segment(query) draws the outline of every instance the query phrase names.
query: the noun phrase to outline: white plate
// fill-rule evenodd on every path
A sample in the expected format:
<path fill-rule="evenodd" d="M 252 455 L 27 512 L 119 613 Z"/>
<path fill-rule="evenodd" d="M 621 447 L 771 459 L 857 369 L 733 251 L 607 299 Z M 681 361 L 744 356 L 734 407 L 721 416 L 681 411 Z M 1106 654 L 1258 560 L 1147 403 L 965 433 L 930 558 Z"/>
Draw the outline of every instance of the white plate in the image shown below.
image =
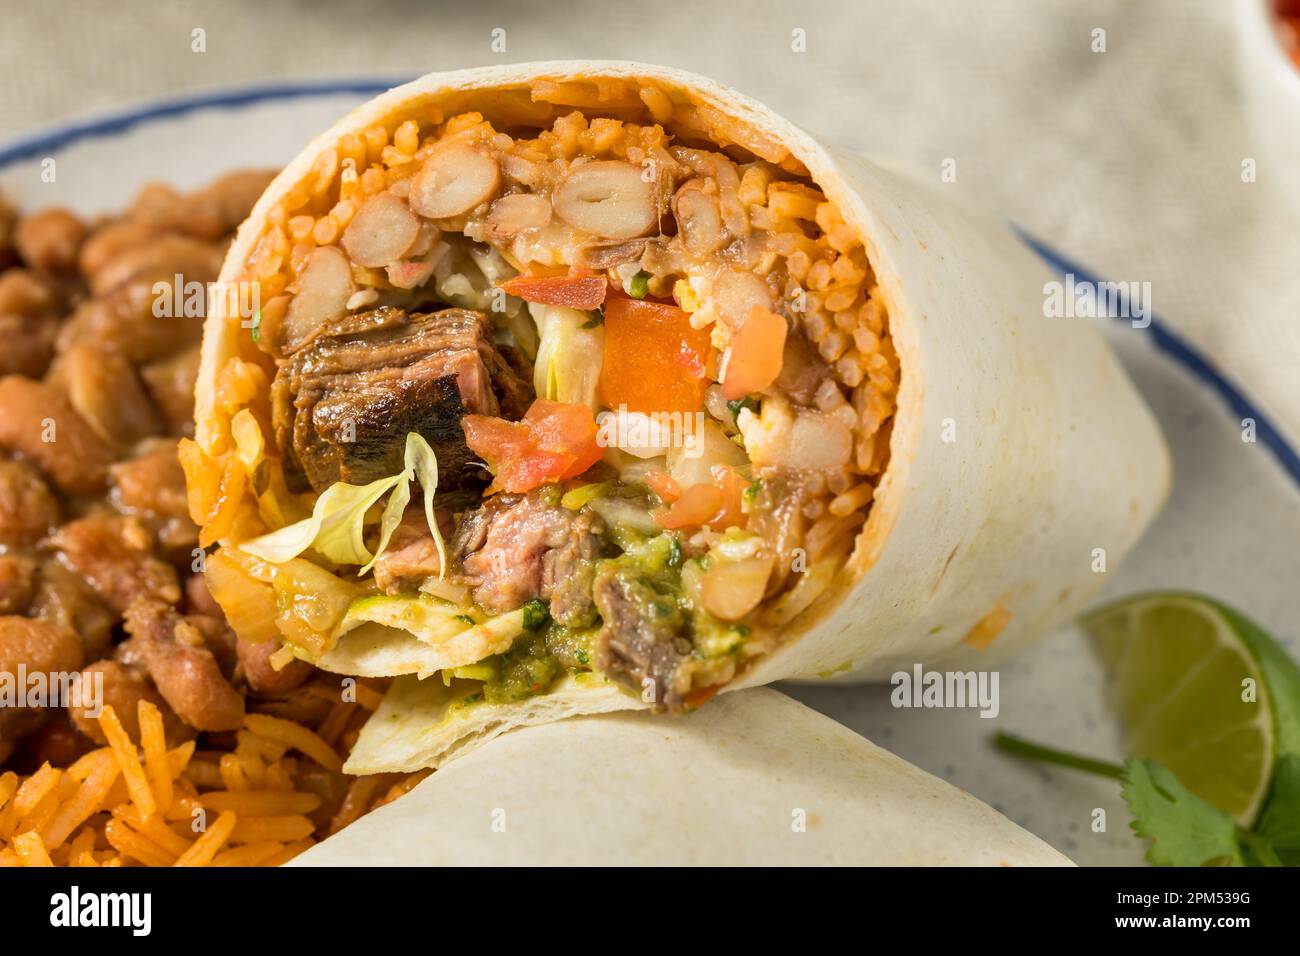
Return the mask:
<path fill-rule="evenodd" d="M 1104 330 L 1162 423 L 1174 453 L 1175 479 L 1171 502 L 1125 566 L 1113 571 L 1107 594 L 1112 597 L 1148 588 L 1199 589 L 1237 606 L 1298 650 L 1292 633 L 1300 614 L 1300 459 L 1245 396 L 1158 321 L 1143 331 L 1112 319 Z M 909 760 L 978 796 L 1083 864 L 1140 864 L 1145 846 L 1128 832 L 1129 818 L 1114 783 L 1067 772 L 1041 769 L 1002 756 L 989 745 L 993 732 L 1004 729 L 1059 746 L 1109 758 L 1120 757 L 1119 729 L 1104 709 L 1101 675 L 1078 631 L 1052 635 L 1001 670 L 1001 714 L 985 720 L 972 711 L 893 710 L 888 687 L 786 686 L 786 691 Z M 85 214 L 118 210 L 146 180 L 158 179 L 180 187 L 194 187 L 231 168 L 283 165 L 316 133 L 362 99 L 387 87 L 388 83 L 356 81 L 348 83 L 260 88 L 158 104 L 84 123 L 60 127 L 0 147 L 0 185 L 27 210 L 59 203 Z M 1055 268 L 1085 278 L 1084 271 L 1045 247 L 1037 247 Z M 1092 831 L 1095 807 L 1107 810 L 1107 832 Z M 1255 419 L 1257 442 L 1242 442 L 1244 418 Z"/>

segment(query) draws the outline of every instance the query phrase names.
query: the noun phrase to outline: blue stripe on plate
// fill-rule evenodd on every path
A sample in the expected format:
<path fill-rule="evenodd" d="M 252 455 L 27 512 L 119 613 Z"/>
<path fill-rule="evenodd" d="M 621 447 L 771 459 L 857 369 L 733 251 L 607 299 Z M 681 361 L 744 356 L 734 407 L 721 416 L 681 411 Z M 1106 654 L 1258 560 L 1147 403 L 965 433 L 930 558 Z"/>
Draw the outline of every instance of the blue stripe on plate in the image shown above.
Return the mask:
<path fill-rule="evenodd" d="M 1167 328 L 1162 321 L 1153 316 L 1150 325 L 1143 332 L 1150 335 L 1156 348 L 1167 355 L 1216 392 L 1238 419 L 1250 418 L 1255 421 L 1257 439 L 1269 449 L 1286 472 L 1300 485 L 1300 456 L 1266 415 L 1248 399 L 1244 393 L 1213 366 L 1198 350 Z M 1099 279 L 1041 241 L 1017 228 L 1017 233 L 1051 268 L 1063 274 L 1073 274 L 1077 280 L 1098 283 Z M 1121 285 L 1118 299 L 1121 314 L 1113 317 L 1119 321 L 1130 322 L 1123 314 L 1126 298 Z"/>
<path fill-rule="evenodd" d="M 372 79 L 274 84 L 173 98 L 92 120 L 56 126 L 36 135 L 12 141 L 0 150 L 0 167 L 70 146 L 84 139 L 112 136 L 149 122 L 209 108 L 237 108 L 263 102 L 342 94 L 375 95 L 414 78 L 407 77 L 393 80 Z"/>
<path fill-rule="evenodd" d="M 344 94 L 375 95 L 411 78 L 390 80 L 370 79 L 274 84 L 171 99 L 93 120 L 59 126 L 38 134 L 10 142 L 0 150 L 0 167 L 67 147 L 82 140 L 119 134 L 145 123 L 211 108 L 236 108 L 271 101 Z M 1191 345 L 1154 318 L 1147 330 L 1155 347 L 1217 393 L 1237 418 L 1252 418 L 1256 424 L 1256 437 L 1267 447 L 1287 474 L 1300 486 L 1300 456 L 1268 418 L 1244 394 Z M 1073 274 L 1076 279 L 1096 283 L 1100 280 L 1045 243 L 1019 229 L 1019 236 L 1052 268 L 1062 274 Z"/>

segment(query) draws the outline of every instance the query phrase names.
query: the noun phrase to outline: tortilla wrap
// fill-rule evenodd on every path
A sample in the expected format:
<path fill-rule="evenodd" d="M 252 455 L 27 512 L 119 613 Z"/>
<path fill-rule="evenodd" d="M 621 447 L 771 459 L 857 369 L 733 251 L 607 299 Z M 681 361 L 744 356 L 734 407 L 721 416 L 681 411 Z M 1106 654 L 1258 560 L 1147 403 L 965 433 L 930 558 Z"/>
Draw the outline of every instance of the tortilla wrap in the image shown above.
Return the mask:
<path fill-rule="evenodd" d="M 295 859 L 293 866 L 486 865 L 870 865 L 1069 866 L 1070 860 L 970 795 L 913 766 L 800 703 L 766 688 L 726 696 L 687 719 L 661 719 L 645 713 L 590 716 L 514 732 L 437 772 L 400 799 L 377 810 Z"/>
<path fill-rule="evenodd" d="M 365 103 L 308 146 L 273 182 L 241 229 L 221 272 L 225 282 L 239 278 L 275 204 L 309 176 L 318 155 L 346 134 L 379 122 L 392 125 L 433 105 L 509 117 L 552 109 L 528 99 L 529 84 L 541 78 L 558 81 L 620 78 L 652 83 L 719 139 L 804 168 L 862 239 L 884 298 L 901 375 L 887 467 L 852 552 L 822 596 L 783 628 L 777 648 L 747 664 L 725 690 L 799 677 L 875 681 L 919 661 L 931 669 L 989 667 L 1001 655 L 1072 618 L 1102 586 L 1162 505 L 1170 483 L 1170 459 L 1157 424 L 1098 332 L 1085 319 L 1044 317 L 1045 285 L 1054 277 L 1001 221 L 951 201 L 938 183 L 930 186 L 817 140 L 760 104 L 707 79 L 669 68 L 619 62 L 580 61 L 513 65 L 428 75 Z M 449 709 L 435 677 L 416 689 L 407 678 L 392 692 L 428 719 L 402 743 L 373 724 L 362 736 L 347 768 L 356 773 L 434 765 L 514 726 L 604 710 L 648 706 L 640 698 L 599 681 L 564 681 L 542 700 Z M 239 353 L 247 332 L 219 299 L 206 325 L 197 395 L 197 442 L 210 453 L 228 445 L 226 427 L 215 407 L 215 384 L 223 364 Z M 407 660 L 406 649 L 384 656 L 370 640 L 353 661 L 341 643 L 327 666 L 374 673 L 374 660 Z M 649 726 L 605 719 L 583 725 L 589 737 L 599 729 Z M 409 660 L 405 673 L 432 670 Z M 695 733 L 673 724 L 663 733 Z"/>

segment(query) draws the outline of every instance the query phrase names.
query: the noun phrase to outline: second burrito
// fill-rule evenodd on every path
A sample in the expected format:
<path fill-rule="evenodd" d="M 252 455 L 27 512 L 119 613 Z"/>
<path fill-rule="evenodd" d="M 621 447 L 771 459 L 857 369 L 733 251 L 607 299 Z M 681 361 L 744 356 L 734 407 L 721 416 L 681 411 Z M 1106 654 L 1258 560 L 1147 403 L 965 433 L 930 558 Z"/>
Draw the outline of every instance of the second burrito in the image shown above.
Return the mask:
<path fill-rule="evenodd" d="M 943 667 L 1004 650 L 1069 618 L 1104 582 L 1095 554 L 1115 565 L 1151 519 L 1168 489 L 1169 460 L 1156 424 L 1097 332 L 1081 320 L 1044 317 L 1045 269 L 1006 229 L 881 166 L 828 148 L 759 104 L 695 75 L 634 63 L 530 64 L 428 76 L 369 101 L 311 144 L 269 187 L 230 250 L 205 333 L 195 440 L 182 448 L 194 517 L 201 526 L 209 586 L 242 641 L 277 643 L 276 664 L 298 657 L 343 674 L 402 677 L 352 755 L 356 773 L 436 764 L 512 726 L 619 708 L 690 711 L 724 688 L 842 673 L 872 679 L 914 662 Z"/>

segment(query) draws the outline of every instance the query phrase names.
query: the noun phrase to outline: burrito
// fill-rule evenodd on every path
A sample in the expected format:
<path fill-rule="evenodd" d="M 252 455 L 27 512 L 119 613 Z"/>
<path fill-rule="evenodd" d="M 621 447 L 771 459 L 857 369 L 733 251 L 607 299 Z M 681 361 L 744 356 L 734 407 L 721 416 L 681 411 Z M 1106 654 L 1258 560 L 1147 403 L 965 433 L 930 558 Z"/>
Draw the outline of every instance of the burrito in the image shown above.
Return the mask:
<path fill-rule="evenodd" d="M 268 187 L 229 250 L 205 325 L 193 440 L 180 448 L 211 591 L 242 640 L 272 643 L 276 667 L 299 657 L 338 674 L 398 678 L 347 765 L 353 773 L 435 766 L 512 727 L 619 709 L 696 710 L 720 690 L 831 674 L 877 680 L 903 666 L 978 666 L 1072 616 L 1102 584 L 1157 511 L 1169 485 L 1169 459 L 1156 423 L 1096 330 L 1082 320 L 1045 317 L 1046 269 L 1005 227 L 880 164 L 826 146 L 749 98 L 683 71 L 628 63 L 558 62 L 432 74 L 368 101 L 307 147 Z"/>
<path fill-rule="evenodd" d="M 582 717 L 569 722 L 521 729 L 433 774 L 405 796 L 375 811 L 296 858 L 293 866 L 536 865 L 740 865 L 1069 866 L 1069 859 L 977 799 L 880 748 L 824 716 L 772 690 L 761 688 L 724 696 L 689 720 L 663 721 L 641 712 Z"/>

